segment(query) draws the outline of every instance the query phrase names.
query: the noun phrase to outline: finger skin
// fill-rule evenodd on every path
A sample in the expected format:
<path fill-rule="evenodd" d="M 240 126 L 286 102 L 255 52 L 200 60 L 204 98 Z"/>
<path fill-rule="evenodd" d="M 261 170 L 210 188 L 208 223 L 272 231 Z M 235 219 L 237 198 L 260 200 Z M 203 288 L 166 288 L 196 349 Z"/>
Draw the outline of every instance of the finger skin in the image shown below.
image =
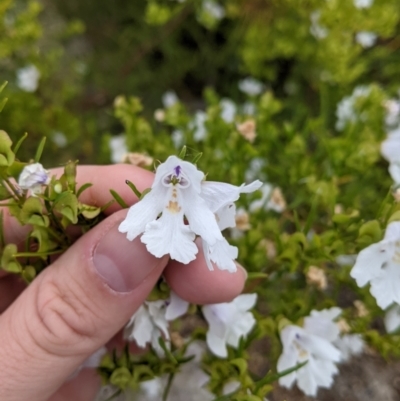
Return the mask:
<path fill-rule="evenodd" d="M 128 320 L 149 294 L 162 272 L 168 258 L 156 259 L 153 270 L 135 290 L 130 292 L 117 293 L 109 288 L 95 271 L 93 264 L 93 253 L 96 245 L 109 227 L 120 221 L 122 217 L 115 213 L 80 239 L 52 265 L 43 272 L 0 317 L 0 375 L 2 382 L 0 389 L 0 400 L 15 401 L 27 400 L 34 401 L 47 400 L 65 381 L 85 359 L 109 340 Z M 138 259 L 137 268 L 141 265 Z"/>

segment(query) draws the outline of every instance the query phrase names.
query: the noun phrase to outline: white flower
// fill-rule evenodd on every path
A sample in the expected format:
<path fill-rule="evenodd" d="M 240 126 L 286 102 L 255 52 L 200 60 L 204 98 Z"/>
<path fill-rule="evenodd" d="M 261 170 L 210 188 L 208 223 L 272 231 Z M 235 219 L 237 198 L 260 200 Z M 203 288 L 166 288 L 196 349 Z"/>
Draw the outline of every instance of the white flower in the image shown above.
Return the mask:
<path fill-rule="evenodd" d="M 286 202 L 282 194 L 281 190 L 277 187 L 273 188 L 271 184 L 265 183 L 259 188 L 262 193 L 262 197 L 253 201 L 249 207 L 250 212 L 254 212 L 260 209 L 269 210 L 273 210 L 278 213 L 280 213 L 284 211 L 286 207 Z"/>
<path fill-rule="evenodd" d="M 386 110 L 385 120 L 385 124 L 389 127 L 392 127 L 399 124 L 400 110 L 400 101 L 394 99 L 390 99 L 384 102 L 384 107 Z"/>
<path fill-rule="evenodd" d="M 19 177 L 18 182 L 19 187 L 24 190 L 31 190 L 33 195 L 38 194 L 42 192 L 42 187 L 49 184 L 50 180 L 49 172 L 43 168 L 42 164 L 38 163 L 34 163 L 24 167 Z"/>
<path fill-rule="evenodd" d="M 196 341 L 189 345 L 185 353 L 186 357 L 194 356 L 194 358 L 181 366 L 179 372 L 175 374 L 169 391 L 167 401 L 212 401 L 216 397 L 204 387 L 209 381 L 209 376 L 201 369 L 201 358 L 205 351 L 204 343 Z M 148 381 L 141 383 L 139 392 L 135 393 L 134 400 L 143 401 L 157 401 L 161 400 L 168 380 L 168 375 L 167 375 Z"/>
<path fill-rule="evenodd" d="M 215 182 L 204 182 L 202 185 L 202 191 L 201 196 L 206 201 L 207 205 L 216 216 L 218 226 L 221 231 L 227 228 L 232 228 L 236 226 L 236 209 L 234 202 L 239 199 L 241 193 L 251 193 L 258 189 L 263 184 L 259 181 L 255 181 L 247 185 L 243 185 L 239 187 L 230 184 Z M 227 270 L 231 272 L 236 272 L 237 268 L 234 262 L 238 255 L 238 251 L 237 247 L 232 246 L 222 237 L 212 246 L 208 242 L 203 240 L 203 250 L 209 270 L 213 270 L 212 261 L 216 264 L 220 270 Z"/>
<path fill-rule="evenodd" d="M 352 255 L 338 255 L 335 260 L 336 263 L 340 266 L 353 266 L 356 260 L 357 256 L 356 254 Z"/>
<path fill-rule="evenodd" d="M 338 308 L 333 308 L 321 312 L 313 311 L 309 317 L 305 318 L 303 328 L 293 325 L 289 325 L 282 329 L 280 336 L 283 346 L 283 352 L 278 361 L 277 368 L 278 372 L 282 372 L 293 367 L 302 362 L 308 361 L 306 365 L 295 371 L 279 379 L 279 384 L 290 389 L 296 381 L 299 388 L 308 396 L 316 396 L 319 387 L 330 388 L 333 382 L 333 376 L 339 371 L 336 365 L 340 360 L 340 351 L 331 343 L 338 338 L 339 330 L 336 325 L 330 319 L 342 311 Z"/>
<path fill-rule="evenodd" d="M 178 97 L 174 91 L 168 91 L 164 93 L 162 97 L 162 102 L 165 108 L 169 108 L 179 102 L 179 98 Z"/>
<path fill-rule="evenodd" d="M 39 79 L 40 77 L 40 73 L 38 69 L 34 65 L 30 65 L 23 68 L 17 70 L 17 86 L 24 91 L 29 92 L 35 92 L 38 86 Z"/>
<path fill-rule="evenodd" d="M 111 161 L 114 163 L 121 163 L 128 152 L 128 149 L 126 143 L 126 136 L 124 135 L 117 135 L 119 136 L 114 136 L 110 138 L 109 144 L 111 153 Z"/>
<path fill-rule="evenodd" d="M 182 147 L 184 142 L 184 134 L 182 130 L 177 129 L 172 132 L 171 137 L 173 143 L 175 148 L 178 149 Z"/>
<path fill-rule="evenodd" d="M 384 322 L 385 328 L 388 333 L 393 333 L 397 331 L 400 327 L 400 305 L 396 304 L 394 304 L 387 310 L 384 318 Z"/>
<path fill-rule="evenodd" d="M 372 47 L 375 43 L 378 37 L 374 32 L 365 31 L 361 31 L 356 34 L 356 42 L 360 44 L 363 48 L 368 48 Z"/>
<path fill-rule="evenodd" d="M 54 132 L 51 138 L 54 143 L 59 147 L 62 148 L 66 146 L 68 142 L 68 141 L 64 133 L 60 132 Z"/>
<path fill-rule="evenodd" d="M 233 122 L 236 114 L 236 106 L 234 102 L 232 100 L 228 99 L 223 99 L 220 101 L 221 113 L 221 117 L 225 122 L 229 123 Z"/>
<path fill-rule="evenodd" d="M 343 130 L 348 123 L 353 123 L 357 121 L 358 117 L 356 113 L 355 106 L 357 99 L 360 98 L 367 97 L 370 92 L 370 88 L 366 86 L 359 86 L 354 89 L 352 94 L 349 96 L 344 98 L 338 103 L 336 112 L 337 120 L 336 125 L 336 129 L 340 131 Z"/>
<path fill-rule="evenodd" d="M 141 241 L 146 245 L 149 252 L 158 257 L 169 254 L 171 258 L 185 264 L 195 259 L 198 249 L 194 242 L 195 236 L 199 235 L 210 249 L 211 257 L 220 269 L 230 269 L 224 264 L 227 262 L 226 257 L 234 256 L 230 247 L 222 235 L 214 214 L 239 198 L 241 192 L 248 192 L 260 184 L 254 183 L 248 186 L 236 187 L 230 184 L 211 182 L 203 182 L 204 174 L 193 165 L 174 156 L 170 156 L 165 163 L 160 164 L 156 172 L 154 182 L 149 193 L 139 202 L 130 208 L 126 218 L 119 226 L 119 231 L 127 234 L 127 239 L 132 240 L 142 233 Z M 189 224 L 185 224 L 185 217 Z M 225 218 L 225 212 L 221 218 Z"/>
<path fill-rule="evenodd" d="M 260 94 L 264 89 L 264 85 L 259 81 L 251 77 L 248 77 L 244 79 L 240 81 L 239 80 L 238 86 L 239 90 L 250 96 L 256 96 Z"/>
<path fill-rule="evenodd" d="M 257 294 L 242 294 L 237 297 L 231 302 L 203 306 L 202 309 L 203 314 L 209 325 L 209 329 L 206 338 L 208 346 L 213 353 L 218 356 L 224 358 L 228 355 L 226 346 L 228 345 L 237 348 L 241 337 L 245 337 L 252 329 L 255 323 L 255 318 L 249 310 L 254 307 L 257 298 Z"/>
<path fill-rule="evenodd" d="M 400 222 L 393 222 L 388 225 L 383 240 L 364 249 L 359 254 L 355 264 L 350 274 L 356 281 L 358 286 L 362 287 L 369 283 L 371 284 L 370 290 L 371 294 L 376 298 L 377 303 L 383 310 L 394 302 L 400 305 Z"/>
<path fill-rule="evenodd" d="M 332 343 L 340 350 L 341 354 L 341 361 L 345 362 L 349 360 L 351 356 L 360 355 L 363 351 L 365 346 L 365 342 L 360 334 L 345 334 Z"/>
<path fill-rule="evenodd" d="M 185 301 L 178 297 L 175 293 L 171 291 L 170 298 L 166 300 L 150 301 L 144 302 L 135 313 L 125 327 L 124 332 L 124 338 L 130 341 L 135 341 L 138 346 L 144 348 L 149 342 L 155 350 L 161 354 L 162 350 L 159 343 L 159 338 L 163 336 L 166 340 L 170 339 L 168 328 L 168 321 L 173 320 L 185 314 L 187 311 L 189 304 Z"/>
<path fill-rule="evenodd" d="M 319 39 L 323 39 L 327 37 L 329 32 L 326 28 L 321 25 L 320 24 L 320 18 L 321 14 L 320 10 L 315 10 L 317 11 L 312 12 L 310 16 L 311 23 L 310 32 L 315 38 Z"/>
<path fill-rule="evenodd" d="M 219 4 L 213 1 L 208 0 L 204 0 L 206 1 L 203 1 L 203 10 L 217 20 L 219 20 L 225 17 L 225 9 Z"/>
<path fill-rule="evenodd" d="M 194 130 L 193 139 L 197 142 L 201 141 L 205 139 L 207 135 L 206 127 L 205 126 L 205 122 L 207 118 L 207 114 L 203 111 L 197 111 L 194 116 L 194 120 L 190 123 L 189 128 Z"/>
<path fill-rule="evenodd" d="M 354 3 L 355 7 L 360 9 L 363 8 L 368 8 L 372 6 L 374 0 L 354 0 Z"/>
<path fill-rule="evenodd" d="M 381 153 L 384 158 L 389 162 L 389 172 L 392 178 L 396 184 L 400 184 L 400 127 L 396 129 L 388 132 L 387 138 L 381 145 Z"/>

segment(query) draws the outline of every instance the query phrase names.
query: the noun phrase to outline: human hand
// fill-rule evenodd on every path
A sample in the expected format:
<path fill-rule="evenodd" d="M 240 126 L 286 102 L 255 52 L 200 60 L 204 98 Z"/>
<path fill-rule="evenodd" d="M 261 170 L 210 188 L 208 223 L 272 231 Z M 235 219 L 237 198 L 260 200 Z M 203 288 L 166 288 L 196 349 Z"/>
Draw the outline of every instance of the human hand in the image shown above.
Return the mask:
<path fill-rule="evenodd" d="M 114 336 L 124 325 L 145 300 L 159 278 L 163 274 L 169 285 L 180 297 L 192 303 L 201 304 L 225 302 L 230 301 L 242 291 L 246 273 L 240 268 L 235 274 L 219 270 L 209 271 L 200 250 L 197 259 L 186 266 L 165 257 L 158 259 L 149 253 L 139 239 L 129 242 L 125 235 L 118 232 L 118 226 L 127 213 L 115 204 L 105 210 L 109 217 L 77 240 L 71 247 L 35 279 L 26 289 L 18 278 L 0 271 L 0 400 L 9 401 L 71 401 L 88 401 L 93 399 L 100 386 L 99 376 L 93 370 L 85 369 L 72 379 L 67 380 L 85 360 Z M 136 167 L 122 164 L 110 166 L 82 166 L 78 168 L 77 180 L 79 185 L 89 182 L 94 184 L 82 194 L 80 200 L 87 204 L 102 206 L 110 200 L 109 189 L 114 189 L 131 205 L 137 200 L 125 183 L 126 178 L 130 178 L 141 191 L 151 186 L 154 174 Z M 27 227 L 22 227 L 5 211 L 5 234 L 7 242 L 17 243 L 23 241 Z M 59 174 L 57 169 L 51 173 Z"/>

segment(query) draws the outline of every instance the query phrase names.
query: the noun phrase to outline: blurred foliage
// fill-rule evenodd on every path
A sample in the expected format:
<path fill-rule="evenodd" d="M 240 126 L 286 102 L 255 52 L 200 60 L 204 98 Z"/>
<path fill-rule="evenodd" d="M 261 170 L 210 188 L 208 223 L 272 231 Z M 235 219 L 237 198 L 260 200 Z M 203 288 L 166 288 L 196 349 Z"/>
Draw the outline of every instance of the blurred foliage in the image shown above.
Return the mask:
<path fill-rule="evenodd" d="M 341 255 L 352 255 L 381 238 L 388 221 L 400 208 L 391 195 L 392 182 L 380 153 L 380 143 L 386 138 L 384 102 L 395 96 L 400 86 L 400 10 L 398 0 L 375 0 L 370 8 L 358 8 L 349 0 L 228 0 L 215 9 L 207 8 L 203 0 L 165 0 L 97 2 L 89 0 L 50 1 L 0 0 L 0 79 L 10 81 L 4 93 L 9 100 L 1 115 L 1 126 L 15 142 L 26 130 L 29 134 L 21 151 L 21 159 L 32 156 L 40 137 L 47 135 L 51 151 L 44 152 L 42 160 L 48 166 L 79 157 L 81 162 L 106 163 L 110 161 L 110 140 L 123 133 L 127 151 L 144 153 L 162 161 L 186 144 L 190 161 L 202 152 L 199 168 L 208 173 L 208 179 L 239 184 L 247 180 L 259 178 L 281 188 L 287 206 L 281 214 L 263 207 L 250 214 L 250 229 L 242 236 L 232 238 L 231 242 L 239 247 L 240 262 L 252 272 L 266 272 L 268 277 L 249 280 L 246 290 L 260 293 L 258 323 L 253 340 L 267 335 L 272 339 L 269 354 L 273 365 L 279 353 L 278 328 L 282 316 L 296 322 L 312 310 L 337 305 L 345 309 L 345 316 L 352 330 L 364 334 L 369 343 L 386 356 L 400 356 L 399 336 L 382 335 L 382 313 L 367 289 L 359 289 L 349 275 L 350 263 L 337 263 Z M 33 64 L 41 72 L 37 90 L 27 92 L 18 87 L 16 75 L 19 69 Z M 329 285 L 324 292 L 306 283 L 306 271 L 311 266 L 317 266 L 325 272 Z M 247 94 L 239 89 L 238 82 L 250 76 L 263 83 L 259 93 Z M 372 46 L 361 45 L 356 36 L 361 32 L 375 33 L 376 39 Z M 255 125 L 255 140 L 247 140 L 239 125 L 249 121 Z M 354 93 L 349 119 L 340 117 L 339 106 Z M 252 202 L 263 195 L 259 192 L 241 200 L 239 205 L 248 210 Z M 355 300 L 362 300 L 368 311 L 368 316 L 359 316 L 354 305 Z M 163 105 L 161 99 L 168 90 L 176 91 L 178 99 Z M 65 136 L 65 147 L 56 144 L 60 133 Z M 125 364 L 119 365 L 122 379 L 130 381 L 124 375 Z M 213 377 L 212 386 L 218 389 L 221 383 Z M 20 269 L 10 258 L 10 269 Z M 241 350 L 231 358 L 244 357 Z M 354 88 L 362 88 L 357 96 Z"/>

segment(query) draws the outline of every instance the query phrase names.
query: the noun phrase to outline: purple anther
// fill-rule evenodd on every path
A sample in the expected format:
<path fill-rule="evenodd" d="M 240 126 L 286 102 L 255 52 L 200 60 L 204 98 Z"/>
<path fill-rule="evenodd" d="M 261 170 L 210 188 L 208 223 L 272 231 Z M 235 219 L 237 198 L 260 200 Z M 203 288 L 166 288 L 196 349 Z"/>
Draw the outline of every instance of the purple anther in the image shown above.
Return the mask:
<path fill-rule="evenodd" d="M 174 168 L 175 174 L 178 178 L 179 176 L 181 171 L 181 167 L 179 165 Z"/>

